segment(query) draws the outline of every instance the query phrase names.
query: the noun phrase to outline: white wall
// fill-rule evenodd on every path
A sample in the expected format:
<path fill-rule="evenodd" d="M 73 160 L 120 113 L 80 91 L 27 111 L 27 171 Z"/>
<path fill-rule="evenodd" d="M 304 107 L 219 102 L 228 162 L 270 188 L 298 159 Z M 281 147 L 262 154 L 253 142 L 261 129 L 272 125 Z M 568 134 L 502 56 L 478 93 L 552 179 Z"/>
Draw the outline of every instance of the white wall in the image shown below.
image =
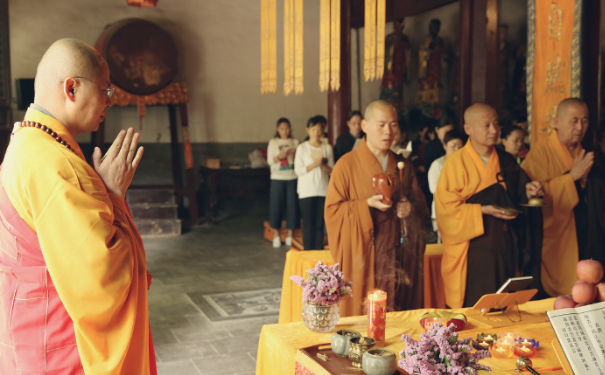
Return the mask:
<path fill-rule="evenodd" d="M 304 57 L 305 91 L 302 96 L 283 96 L 283 43 L 282 2 L 278 0 L 278 94 L 265 96 L 260 96 L 260 0 L 160 0 L 156 9 L 140 9 L 127 6 L 124 0 L 9 0 L 9 11 L 12 79 L 34 77 L 37 64 L 44 52 L 53 41 L 66 37 L 75 37 L 93 45 L 105 25 L 126 18 L 136 17 L 151 20 L 167 30 L 175 39 L 180 55 L 178 81 L 186 82 L 191 98 L 188 107 L 192 142 L 267 142 L 274 134 L 276 120 L 283 116 L 291 119 L 295 137 L 304 138 L 306 121 L 311 115 L 327 113 L 327 93 L 319 93 L 318 80 L 319 1 L 305 1 Z M 169 142 L 169 135 L 167 109 L 162 107 L 147 109 L 142 132 L 142 142 Z M 109 109 L 107 120 L 106 139 L 111 140 L 119 130 L 131 126 L 138 128 L 137 108 L 121 108 Z M 14 111 L 14 119 L 19 120 L 24 113 Z M 78 141 L 88 141 L 87 136 Z"/>

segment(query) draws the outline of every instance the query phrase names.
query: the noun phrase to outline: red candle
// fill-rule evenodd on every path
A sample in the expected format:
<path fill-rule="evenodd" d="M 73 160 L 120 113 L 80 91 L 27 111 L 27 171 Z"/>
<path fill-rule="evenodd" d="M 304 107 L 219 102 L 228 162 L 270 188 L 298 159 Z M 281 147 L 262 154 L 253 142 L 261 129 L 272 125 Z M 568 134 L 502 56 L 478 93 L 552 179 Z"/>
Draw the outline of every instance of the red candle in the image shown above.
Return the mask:
<path fill-rule="evenodd" d="M 377 291 L 368 293 L 367 304 L 368 327 L 367 332 L 368 337 L 376 339 L 376 346 L 379 347 L 384 346 L 385 342 L 386 315 L 387 297 L 387 293 L 379 290 Z"/>

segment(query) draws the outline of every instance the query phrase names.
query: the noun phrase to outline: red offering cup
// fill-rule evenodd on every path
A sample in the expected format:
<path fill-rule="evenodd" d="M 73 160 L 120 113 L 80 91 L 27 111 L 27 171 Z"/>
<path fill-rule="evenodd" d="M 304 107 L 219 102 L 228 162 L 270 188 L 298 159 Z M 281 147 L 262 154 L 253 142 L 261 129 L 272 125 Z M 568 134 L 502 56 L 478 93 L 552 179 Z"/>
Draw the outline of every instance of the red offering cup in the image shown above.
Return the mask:
<path fill-rule="evenodd" d="M 367 336 L 376 340 L 376 346 L 379 347 L 384 346 L 385 342 L 386 315 L 387 301 L 387 293 L 379 290 L 377 291 L 368 293 L 367 304 L 367 311 L 368 323 Z"/>

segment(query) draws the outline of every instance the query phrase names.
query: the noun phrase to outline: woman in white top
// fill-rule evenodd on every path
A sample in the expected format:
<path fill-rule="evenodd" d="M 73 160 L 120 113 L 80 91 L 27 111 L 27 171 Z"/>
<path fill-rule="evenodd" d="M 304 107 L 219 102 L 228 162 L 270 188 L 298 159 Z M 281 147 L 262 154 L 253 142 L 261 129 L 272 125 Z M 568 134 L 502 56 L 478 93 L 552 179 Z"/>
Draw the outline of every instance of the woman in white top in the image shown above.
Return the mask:
<path fill-rule="evenodd" d="M 323 134 L 323 125 L 318 116 L 310 118 L 307 124 L 307 132 L 309 136 L 309 140 L 302 143 L 297 148 L 294 165 L 295 171 L 298 176 L 298 184 L 297 189 L 303 223 L 303 245 L 305 250 L 318 250 L 323 249 L 324 215 L 325 196 L 328 188 L 329 176 L 334 165 L 333 149 L 330 145 L 321 141 Z"/>
<path fill-rule="evenodd" d="M 445 155 L 435 160 L 431 165 L 428 172 L 428 181 L 430 192 L 435 195 L 438 180 L 440 175 L 446 158 L 464 146 L 464 135 L 460 132 L 456 130 L 451 130 L 445 134 L 443 142 L 444 142 Z M 431 215 L 433 227 L 433 230 L 438 231 L 436 221 L 435 204 L 435 200 L 433 200 L 432 205 Z"/>
<path fill-rule="evenodd" d="M 286 118 L 280 118 L 277 123 L 277 130 L 274 138 L 269 141 L 267 152 L 267 160 L 271 170 L 270 204 L 269 211 L 270 224 L 273 229 L 274 233 L 273 247 L 281 247 L 281 241 L 279 230 L 282 225 L 282 219 L 285 209 L 286 215 L 286 226 L 288 233 L 285 242 L 287 246 L 291 246 L 292 242 L 292 231 L 297 228 L 299 224 L 298 215 L 297 176 L 294 170 L 294 160 L 299 141 L 291 137 L 291 126 L 290 121 Z"/>

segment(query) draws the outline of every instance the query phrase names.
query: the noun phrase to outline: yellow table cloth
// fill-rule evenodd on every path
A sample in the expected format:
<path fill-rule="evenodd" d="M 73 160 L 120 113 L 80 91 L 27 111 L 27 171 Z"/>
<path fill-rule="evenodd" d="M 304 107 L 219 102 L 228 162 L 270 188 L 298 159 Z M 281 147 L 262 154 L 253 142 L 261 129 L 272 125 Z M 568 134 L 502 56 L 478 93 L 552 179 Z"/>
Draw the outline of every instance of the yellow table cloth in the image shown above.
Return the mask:
<path fill-rule="evenodd" d="M 285 323 L 302 321 L 302 288 L 290 280 L 290 276 L 296 275 L 307 278 L 305 271 L 312 268 L 320 261 L 327 265 L 332 265 L 335 263 L 329 250 L 300 251 L 292 249 L 287 253 L 283 276 L 281 302 L 280 301 L 279 323 Z M 441 259 L 443 252 L 443 244 L 428 244 L 426 248 L 424 256 L 424 308 L 445 308 L 445 297 L 442 277 L 441 276 Z"/>
<path fill-rule="evenodd" d="M 284 324 L 265 325 L 262 330 L 258 346 L 256 375 L 273 375 L 282 374 L 295 375 L 296 361 L 316 375 L 329 375 L 326 371 L 314 361 L 298 350 L 315 344 L 330 343 L 332 333 L 340 329 L 353 329 L 365 335 L 367 327 L 367 316 L 341 318 L 338 326 L 329 333 L 322 334 L 309 331 L 302 322 L 296 322 Z M 558 366 L 559 362 L 552 348 L 551 341 L 556 338 L 549 322 L 529 324 L 518 324 L 507 328 L 489 329 L 476 326 L 469 322 L 465 330 L 459 333 L 459 338 L 474 337 L 480 332 L 498 333 L 506 331 L 515 332 L 524 337 L 531 337 L 541 342 L 538 354 L 532 358 L 535 368 L 551 367 Z M 423 330 L 418 322 L 421 315 L 435 309 L 423 309 L 411 311 L 388 313 L 386 331 L 386 347 L 398 354 L 405 346 L 400 336 L 405 333 L 418 340 Z M 490 366 L 493 374 L 514 374 L 516 356 L 506 359 L 486 358 L 479 363 Z M 533 301 L 520 306 L 522 312 L 543 313 L 553 309 L 554 298 L 540 301 Z M 547 375 L 561 375 L 565 373 L 561 370 L 556 371 L 549 371 Z M 456 309 L 451 311 L 464 313 L 466 309 Z"/>

